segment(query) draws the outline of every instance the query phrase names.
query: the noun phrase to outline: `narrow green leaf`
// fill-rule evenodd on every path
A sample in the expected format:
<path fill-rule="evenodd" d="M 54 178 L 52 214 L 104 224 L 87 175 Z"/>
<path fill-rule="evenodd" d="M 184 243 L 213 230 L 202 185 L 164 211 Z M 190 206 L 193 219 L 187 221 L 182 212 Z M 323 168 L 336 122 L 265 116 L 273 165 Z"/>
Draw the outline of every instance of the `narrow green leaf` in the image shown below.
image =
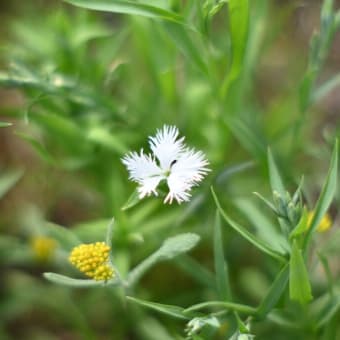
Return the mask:
<path fill-rule="evenodd" d="M 278 169 L 271 151 L 268 147 L 268 162 L 269 172 L 270 178 L 271 188 L 273 192 L 276 191 L 283 197 L 285 197 L 286 193 L 286 191 Z"/>
<path fill-rule="evenodd" d="M 139 193 L 137 189 L 130 195 L 130 196 L 127 201 L 120 210 L 125 211 L 133 207 L 138 204 L 141 200 L 139 197 Z"/>
<path fill-rule="evenodd" d="M 73 287 L 79 288 L 96 287 L 100 286 L 113 285 L 114 281 L 108 281 L 106 282 L 102 281 L 98 281 L 87 279 L 78 279 L 70 278 L 70 277 L 58 274 L 56 273 L 48 272 L 43 274 L 43 275 L 47 280 L 57 284 Z"/>
<path fill-rule="evenodd" d="M 300 302 L 301 304 L 305 304 L 309 302 L 312 298 L 311 288 L 308 275 L 303 256 L 301 251 L 298 247 L 297 241 L 295 239 L 293 242 L 291 255 L 290 262 L 289 285 L 290 298 L 292 300 Z"/>
<path fill-rule="evenodd" d="M 239 76 L 243 67 L 244 58 L 248 39 L 249 13 L 249 0 L 228 0 L 229 16 L 229 24 L 230 34 L 232 49 L 232 61 L 230 69 L 224 82 L 222 86 L 222 96 L 224 97 L 227 93 L 231 85 Z"/>
<path fill-rule="evenodd" d="M 179 48 L 184 55 L 188 58 L 189 62 L 193 62 L 204 74 L 208 75 L 208 69 L 207 65 L 202 57 L 202 50 L 196 46 L 195 41 L 191 35 L 189 35 L 188 30 L 184 27 L 176 23 L 168 22 L 163 22 L 162 26 L 165 30 L 169 36 L 174 42 L 177 48 Z"/>
<path fill-rule="evenodd" d="M 227 310 L 236 312 L 248 315 L 256 315 L 256 309 L 250 306 L 235 303 L 229 302 L 214 301 L 210 301 L 208 302 L 200 303 L 187 308 L 182 312 L 186 314 L 195 311 L 207 308 L 213 308 L 220 307 Z"/>
<path fill-rule="evenodd" d="M 235 200 L 235 204 L 246 216 L 249 222 L 255 227 L 256 231 L 256 235 L 262 240 L 268 244 L 275 250 L 283 254 L 289 251 L 290 247 L 287 241 L 284 237 L 262 212 L 251 200 L 241 198 Z"/>
<path fill-rule="evenodd" d="M 177 306 L 163 304 L 152 302 L 147 301 L 135 298 L 130 296 L 126 296 L 126 298 L 130 301 L 138 304 L 142 306 L 170 316 L 180 319 L 186 320 L 190 320 L 192 318 L 191 317 L 184 315 L 183 312 L 184 308 Z"/>
<path fill-rule="evenodd" d="M 18 170 L 12 170 L 5 173 L 1 174 L 0 179 L 0 199 L 5 196 L 10 189 L 18 182 L 23 175 L 25 173 L 21 170 L 17 169 Z"/>
<path fill-rule="evenodd" d="M 277 210 L 273 204 L 268 200 L 261 195 L 261 194 L 257 192 L 253 192 L 254 196 L 255 195 L 264 202 L 267 206 L 269 208 L 276 214 L 277 214 Z"/>
<path fill-rule="evenodd" d="M 183 18 L 174 12 L 168 11 L 159 7 L 152 6 L 138 2 L 129 1 L 109 0 L 63 0 L 66 2 L 76 6 L 88 9 L 100 11 L 117 13 L 134 15 L 138 15 L 151 18 L 171 21 L 179 23 L 183 23 Z"/>
<path fill-rule="evenodd" d="M 227 264 L 224 257 L 223 244 L 223 239 L 221 230 L 221 226 L 220 215 L 218 211 L 216 211 L 215 223 L 214 228 L 214 260 L 216 276 L 216 284 L 219 297 L 221 301 L 230 300 L 231 296 L 230 292 L 230 288 L 228 276 L 228 271 Z"/>
<path fill-rule="evenodd" d="M 308 212 L 306 208 L 307 207 L 304 207 L 302 215 L 299 222 L 295 228 L 291 231 L 289 238 L 291 239 L 296 237 L 300 235 L 305 232 L 308 228 Z"/>
<path fill-rule="evenodd" d="M 315 206 L 313 218 L 307 232 L 304 244 L 302 249 L 306 250 L 313 234 L 320 223 L 323 217 L 327 211 L 331 203 L 336 192 L 337 182 L 338 160 L 338 140 L 336 140 L 335 143 L 330 163 L 328 174 L 324 183 L 322 191 Z"/>
<path fill-rule="evenodd" d="M 257 310 L 258 316 L 260 318 L 264 318 L 275 306 L 283 293 L 285 289 L 288 282 L 289 274 L 289 267 L 288 262 L 280 271 L 276 277 L 273 283 L 268 292 L 260 304 Z"/>
<path fill-rule="evenodd" d="M 265 160 L 266 154 L 266 145 L 268 144 L 265 138 L 263 131 L 256 127 L 251 121 L 247 121 L 243 118 L 239 117 L 239 115 L 225 115 L 224 120 L 230 129 L 233 135 L 238 139 L 242 146 L 252 154 L 257 160 L 261 162 Z"/>
<path fill-rule="evenodd" d="M 334 281 L 332 275 L 332 273 L 327 256 L 323 255 L 322 253 L 318 252 L 317 254 L 322 265 L 327 279 L 329 293 L 331 298 L 335 297 L 334 296 Z"/>
<path fill-rule="evenodd" d="M 212 194 L 215 201 L 217 207 L 220 213 L 226 222 L 236 231 L 243 237 L 246 239 L 256 247 L 263 252 L 278 260 L 279 261 L 284 263 L 285 261 L 284 257 L 280 254 L 271 248 L 264 242 L 258 239 L 246 229 L 231 219 L 222 208 L 216 195 L 212 187 L 211 188 Z"/>

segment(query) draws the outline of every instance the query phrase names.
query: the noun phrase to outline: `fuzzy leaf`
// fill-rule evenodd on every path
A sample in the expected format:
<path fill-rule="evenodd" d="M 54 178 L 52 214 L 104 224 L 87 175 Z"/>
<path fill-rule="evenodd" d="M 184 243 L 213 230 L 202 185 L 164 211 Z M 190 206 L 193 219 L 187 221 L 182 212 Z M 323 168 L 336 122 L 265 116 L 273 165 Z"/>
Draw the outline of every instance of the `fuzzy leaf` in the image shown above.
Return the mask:
<path fill-rule="evenodd" d="M 148 257 L 138 265 L 130 272 L 127 280 L 129 285 L 134 285 L 144 274 L 148 270 L 158 262 L 171 259 L 183 253 L 187 252 L 193 248 L 199 242 L 200 238 L 198 235 L 191 233 L 186 233 L 184 234 L 180 234 L 169 238 L 164 241 L 162 245 L 158 250 Z"/>
<path fill-rule="evenodd" d="M 101 286 L 112 285 L 114 281 L 102 282 L 104 281 L 97 281 L 89 279 L 78 279 L 70 278 L 70 277 L 58 274 L 56 273 L 48 272 L 43 274 L 43 275 L 47 280 L 57 284 L 64 285 L 72 287 L 83 288 Z"/>

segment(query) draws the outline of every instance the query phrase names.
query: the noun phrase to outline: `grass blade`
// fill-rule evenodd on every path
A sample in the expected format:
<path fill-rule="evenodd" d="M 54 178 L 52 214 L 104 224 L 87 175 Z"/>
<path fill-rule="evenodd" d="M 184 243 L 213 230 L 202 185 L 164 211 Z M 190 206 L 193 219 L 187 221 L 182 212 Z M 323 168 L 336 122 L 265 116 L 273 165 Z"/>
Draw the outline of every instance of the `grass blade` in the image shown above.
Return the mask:
<path fill-rule="evenodd" d="M 229 12 L 230 34 L 231 38 L 232 50 L 232 61 L 230 70 L 223 84 L 222 89 L 222 98 L 227 94 L 229 89 L 232 84 L 239 76 L 241 72 L 243 65 L 244 58 L 246 49 L 248 37 L 249 15 L 249 4 L 248 0 L 229 0 L 228 4 Z"/>
<path fill-rule="evenodd" d="M 222 301 L 229 300 L 231 298 L 229 281 L 228 276 L 228 270 L 226 262 L 224 257 L 223 246 L 223 241 L 221 229 L 221 224 L 220 215 L 218 211 L 216 211 L 215 223 L 214 228 L 214 260 L 216 276 L 216 284 L 219 297 Z"/>

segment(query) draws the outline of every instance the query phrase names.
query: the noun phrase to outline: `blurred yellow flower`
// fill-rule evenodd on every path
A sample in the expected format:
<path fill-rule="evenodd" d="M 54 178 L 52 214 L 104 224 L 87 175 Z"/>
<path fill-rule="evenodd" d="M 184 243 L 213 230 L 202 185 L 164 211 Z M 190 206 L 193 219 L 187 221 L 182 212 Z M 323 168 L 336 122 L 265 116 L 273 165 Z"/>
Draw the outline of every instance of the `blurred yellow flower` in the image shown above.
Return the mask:
<path fill-rule="evenodd" d="M 324 232 L 328 230 L 332 225 L 332 221 L 330 216 L 327 212 L 322 218 L 317 228 L 317 231 L 320 232 Z M 308 229 L 310 226 L 314 215 L 314 211 L 310 211 L 308 214 L 308 220 L 307 225 L 308 223 Z"/>
<path fill-rule="evenodd" d="M 98 242 L 90 244 L 82 244 L 74 248 L 73 249 L 69 257 L 69 261 L 77 268 L 83 273 L 89 277 L 97 281 L 106 281 L 114 276 L 114 271 L 112 267 L 108 264 L 110 248 L 106 243 L 102 242 Z"/>
<path fill-rule="evenodd" d="M 31 247 L 35 256 L 37 260 L 42 261 L 40 262 L 48 261 L 54 252 L 56 247 L 57 247 L 57 243 L 54 239 L 47 237 L 42 236 L 38 236 L 31 239 Z"/>

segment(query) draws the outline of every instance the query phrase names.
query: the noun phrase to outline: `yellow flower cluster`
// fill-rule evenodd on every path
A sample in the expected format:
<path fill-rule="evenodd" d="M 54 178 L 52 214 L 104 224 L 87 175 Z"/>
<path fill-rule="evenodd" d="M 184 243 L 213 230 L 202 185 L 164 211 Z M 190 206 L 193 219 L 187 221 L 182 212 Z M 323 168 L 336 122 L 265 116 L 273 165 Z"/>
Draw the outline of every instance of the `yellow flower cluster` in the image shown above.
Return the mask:
<path fill-rule="evenodd" d="M 32 238 L 30 243 L 34 254 L 37 260 L 42 261 L 48 261 L 55 250 L 57 243 L 54 239 L 48 237 L 38 236 L 33 238 Z"/>
<path fill-rule="evenodd" d="M 114 276 L 114 270 L 108 263 L 110 247 L 106 243 L 102 242 L 98 242 L 90 244 L 82 244 L 74 248 L 73 249 L 69 257 L 69 261 L 78 269 L 89 277 L 97 281 L 106 281 Z"/>
<path fill-rule="evenodd" d="M 317 231 L 320 232 L 324 232 L 328 230 L 332 225 L 332 221 L 330 216 L 327 212 L 322 218 L 317 228 Z M 310 211 L 308 214 L 308 221 L 307 223 L 309 228 L 310 226 L 314 215 L 314 211 Z"/>

